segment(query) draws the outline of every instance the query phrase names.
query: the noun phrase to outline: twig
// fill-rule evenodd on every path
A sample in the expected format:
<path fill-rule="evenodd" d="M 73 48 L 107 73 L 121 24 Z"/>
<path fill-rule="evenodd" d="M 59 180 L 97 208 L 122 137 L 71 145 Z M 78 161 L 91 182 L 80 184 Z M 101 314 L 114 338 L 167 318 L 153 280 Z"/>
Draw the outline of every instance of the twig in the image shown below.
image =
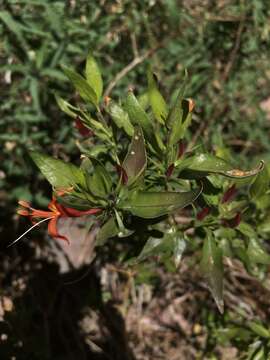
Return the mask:
<path fill-rule="evenodd" d="M 133 60 L 125 67 L 119 72 L 116 75 L 108 85 L 105 91 L 104 92 L 104 97 L 109 96 L 111 92 L 116 85 L 124 76 L 138 65 L 143 62 L 148 58 L 152 56 L 155 51 L 162 46 L 161 42 L 157 47 L 150 49 L 144 53 L 145 54 L 139 56 L 135 56 Z"/>

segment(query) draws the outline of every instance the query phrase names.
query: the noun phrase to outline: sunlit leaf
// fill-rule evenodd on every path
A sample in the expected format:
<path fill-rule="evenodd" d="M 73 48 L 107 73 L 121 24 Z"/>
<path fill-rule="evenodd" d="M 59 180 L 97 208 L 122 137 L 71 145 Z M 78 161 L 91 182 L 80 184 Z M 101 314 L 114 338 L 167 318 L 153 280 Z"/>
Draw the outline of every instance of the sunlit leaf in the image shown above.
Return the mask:
<path fill-rule="evenodd" d="M 97 100 L 97 96 L 94 90 L 82 76 L 76 72 L 68 68 L 63 66 L 63 70 L 66 75 L 72 83 L 78 92 L 81 97 L 86 101 L 92 102 L 91 103 L 95 106 L 97 106 L 98 102 Z"/>
<path fill-rule="evenodd" d="M 162 124 L 164 124 L 166 120 L 168 113 L 168 111 L 166 103 L 163 97 L 159 91 L 154 77 L 152 73 L 151 68 L 149 68 L 147 73 L 148 83 L 148 94 L 151 107 L 154 115 L 157 120 Z"/>
<path fill-rule="evenodd" d="M 129 119 L 128 113 L 120 106 L 113 101 L 110 101 L 109 105 L 107 109 L 112 119 L 118 128 L 123 128 L 123 129 L 129 136 L 133 136 L 134 130 L 134 128 Z"/>
<path fill-rule="evenodd" d="M 84 184 L 84 175 L 81 169 L 74 165 L 52 157 L 42 153 L 34 151 L 31 151 L 30 154 L 31 157 L 42 173 L 54 188 L 63 188 L 73 186 L 76 184 Z"/>
<path fill-rule="evenodd" d="M 103 83 L 101 73 L 99 69 L 98 65 L 95 60 L 91 53 L 90 51 L 87 57 L 85 73 L 87 82 L 90 86 L 95 92 L 97 99 L 98 103 L 102 95 L 103 87 Z"/>
<path fill-rule="evenodd" d="M 201 269 L 204 275 L 205 279 L 220 312 L 223 313 L 224 309 L 223 294 L 223 272 L 222 253 L 220 249 L 216 246 L 215 240 L 211 231 L 207 231 L 207 235 L 204 241 L 202 257 L 201 264 Z"/>
<path fill-rule="evenodd" d="M 60 109 L 68 115 L 72 117 L 72 118 L 76 118 L 78 115 L 78 113 L 77 113 L 79 109 L 78 109 L 70 104 L 70 103 L 60 97 L 61 96 L 55 95 L 56 100 L 58 105 Z M 77 111 L 74 111 L 75 110 Z"/>
<path fill-rule="evenodd" d="M 157 134 L 155 133 L 153 125 L 150 118 L 141 106 L 132 91 L 129 91 L 126 101 L 125 105 L 125 109 L 127 112 L 129 116 L 129 118 L 133 125 L 139 125 L 143 130 L 144 134 L 146 138 L 150 143 L 156 151 L 164 150 L 164 146 L 162 142 L 157 140 Z"/>

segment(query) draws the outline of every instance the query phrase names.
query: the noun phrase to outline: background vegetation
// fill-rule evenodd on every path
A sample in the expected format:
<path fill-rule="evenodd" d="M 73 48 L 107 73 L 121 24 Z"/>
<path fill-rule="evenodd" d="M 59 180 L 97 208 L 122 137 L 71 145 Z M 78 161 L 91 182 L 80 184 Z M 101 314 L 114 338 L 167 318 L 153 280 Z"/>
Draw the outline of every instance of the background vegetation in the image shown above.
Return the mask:
<path fill-rule="evenodd" d="M 165 95 L 170 96 L 180 79 L 181 69 L 188 68 L 190 79 L 187 94 L 195 100 L 196 106 L 193 125 L 189 133 L 189 145 L 202 143 L 206 148 L 218 150 L 224 158 L 232 153 L 236 163 L 251 167 L 260 158 L 269 159 L 269 86 L 270 80 L 269 57 L 270 47 L 269 2 L 264 0 L 246 1 L 219 0 L 214 2 L 190 0 L 108 1 L 82 1 L 2 0 L 0 15 L 0 75 L 1 93 L 0 126 L 0 204 L 1 260 L 0 291 L 1 301 L 0 316 L 6 320 L 1 322 L 0 353 L 5 360 L 14 356 L 18 359 L 89 359 L 196 359 L 245 358 L 268 359 L 269 335 L 247 324 L 252 319 L 267 327 L 269 314 L 269 285 L 267 268 L 257 277 L 263 279 L 263 284 L 257 279 L 251 278 L 237 262 L 229 264 L 225 297 L 227 308 L 224 317 L 218 314 L 209 295 L 199 277 L 195 259 L 187 256 L 178 273 L 171 274 L 161 267 L 143 267 L 139 276 L 135 277 L 127 271 L 121 272 L 118 257 L 106 254 L 91 266 L 89 274 L 80 282 L 65 287 L 64 282 L 80 277 L 82 270 L 63 275 L 47 239 L 30 237 L 17 247 L 6 249 L 6 245 L 15 238 L 25 224 L 19 222 L 15 214 L 18 199 L 23 198 L 32 201 L 37 207 L 46 205 L 50 195 L 48 186 L 27 155 L 27 148 L 37 144 L 48 153 L 63 159 L 76 159 L 79 153 L 73 135 L 80 137 L 71 121 L 58 109 L 54 96 L 55 91 L 64 98 L 76 100 L 73 89 L 59 66 L 63 64 L 82 70 L 88 50 L 92 49 L 101 66 L 105 82 L 106 94 L 116 99 L 132 85 L 140 95 L 147 87 L 146 66 L 151 62 L 164 87 Z M 261 354 L 255 354 L 258 343 L 263 344 Z M 159 314 L 159 321 L 153 321 Z"/>

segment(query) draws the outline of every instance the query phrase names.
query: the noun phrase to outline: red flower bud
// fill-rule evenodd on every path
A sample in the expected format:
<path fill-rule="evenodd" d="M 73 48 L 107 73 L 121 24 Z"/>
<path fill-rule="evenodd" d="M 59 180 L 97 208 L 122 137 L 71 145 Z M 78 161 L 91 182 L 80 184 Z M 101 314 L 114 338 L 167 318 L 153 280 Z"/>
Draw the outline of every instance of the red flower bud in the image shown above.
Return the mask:
<path fill-rule="evenodd" d="M 237 190 L 235 184 L 233 185 L 225 192 L 221 201 L 222 204 L 228 202 L 230 202 L 235 196 L 237 192 Z"/>
<path fill-rule="evenodd" d="M 127 184 L 128 180 L 128 176 L 125 170 L 121 165 L 117 164 L 116 167 L 117 172 L 119 176 L 121 179 L 122 184 L 125 185 Z"/>
<path fill-rule="evenodd" d="M 238 212 L 235 216 L 234 218 L 227 220 L 229 219 L 224 219 L 222 220 L 222 224 L 227 227 L 233 228 L 237 227 L 240 223 L 242 218 L 242 216 L 240 212 Z"/>
<path fill-rule="evenodd" d="M 75 120 L 75 126 L 79 132 L 83 137 L 87 137 L 92 136 L 94 135 L 93 131 L 87 128 L 83 123 L 79 117 L 78 116 Z"/>
<path fill-rule="evenodd" d="M 166 171 L 166 173 L 165 174 L 167 178 L 170 178 L 173 172 L 175 167 L 174 164 L 171 164 Z"/>
<path fill-rule="evenodd" d="M 183 156 L 183 153 L 184 155 L 186 149 L 186 145 L 181 141 L 179 142 L 178 151 L 178 159 Z"/>
<path fill-rule="evenodd" d="M 204 207 L 201 211 L 197 213 L 197 220 L 202 221 L 210 212 L 210 208 L 208 207 Z"/>

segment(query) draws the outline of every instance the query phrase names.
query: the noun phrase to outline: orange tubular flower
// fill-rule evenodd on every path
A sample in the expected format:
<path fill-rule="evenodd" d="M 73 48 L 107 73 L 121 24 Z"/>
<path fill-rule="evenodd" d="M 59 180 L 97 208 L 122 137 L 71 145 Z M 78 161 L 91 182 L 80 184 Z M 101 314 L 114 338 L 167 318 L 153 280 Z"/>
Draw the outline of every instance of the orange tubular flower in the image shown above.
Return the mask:
<path fill-rule="evenodd" d="M 69 244 L 69 240 L 66 237 L 59 234 L 57 228 L 57 222 L 60 217 L 79 217 L 85 215 L 90 215 L 97 214 L 103 210 L 99 208 L 95 208 L 83 211 L 80 211 L 72 208 L 66 207 L 58 203 L 54 197 L 48 206 L 49 211 L 39 210 L 32 208 L 28 202 L 23 200 L 19 201 L 19 205 L 23 208 L 17 211 L 18 214 L 22 216 L 28 216 L 32 220 L 36 218 L 41 218 L 42 220 L 35 224 L 23 234 L 12 243 L 13 244 L 23 237 L 23 236 L 41 223 L 49 220 L 48 227 L 48 232 L 50 236 L 54 238 L 58 238 L 67 241 Z"/>

